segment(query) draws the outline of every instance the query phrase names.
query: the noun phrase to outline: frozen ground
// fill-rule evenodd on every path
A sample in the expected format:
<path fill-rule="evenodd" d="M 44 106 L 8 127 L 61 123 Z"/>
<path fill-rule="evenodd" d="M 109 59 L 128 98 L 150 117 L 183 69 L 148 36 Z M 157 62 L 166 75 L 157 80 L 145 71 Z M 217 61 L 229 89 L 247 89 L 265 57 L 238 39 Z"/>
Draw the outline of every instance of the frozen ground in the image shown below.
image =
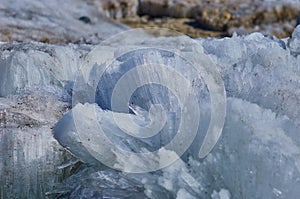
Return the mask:
<path fill-rule="evenodd" d="M 153 38 L 143 34 L 132 37 L 112 40 L 97 47 L 92 44 L 83 44 L 80 35 L 89 35 L 104 30 L 95 24 L 90 26 L 77 19 L 78 16 L 88 15 L 79 8 L 62 13 L 67 20 L 53 37 L 59 40 L 64 31 L 69 31 L 76 26 L 83 28 L 76 30 L 72 39 L 79 42 L 71 44 L 48 44 L 30 41 L 25 43 L 3 42 L 0 45 L 0 194 L 1 198 L 176 198 L 190 198 L 235 199 L 246 198 L 297 199 L 300 193 L 300 142 L 299 138 L 300 116 L 300 25 L 294 32 L 292 38 L 280 40 L 257 33 L 221 39 L 196 39 L 204 53 L 216 63 L 223 79 L 227 95 L 225 123 L 221 138 L 210 154 L 202 159 L 198 158 L 197 153 L 210 119 L 210 102 L 206 89 L 199 78 L 194 87 L 202 91 L 196 95 L 201 108 L 200 113 L 201 122 L 196 141 L 181 158 L 173 164 L 158 171 L 139 174 L 129 174 L 110 169 L 99 163 L 99 157 L 105 157 L 118 168 L 137 169 L 146 162 L 150 164 L 162 163 L 166 157 L 179 157 L 175 152 L 163 148 L 153 158 L 156 162 L 118 153 L 108 149 L 103 141 L 87 144 L 87 138 L 96 138 L 98 134 L 90 123 L 91 108 L 95 108 L 97 117 L 102 123 L 102 127 L 110 133 L 108 137 L 112 139 L 125 150 L 138 152 L 152 151 L 167 143 L 173 137 L 174 129 L 179 128 L 177 122 L 178 103 L 172 94 L 159 87 L 140 88 L 136 91 L 132 102 L 146 110 L 132 108 L 136 115 L 131 114 L 135 122 L 146 126 L 153 115 L 157 118 L 165 118 L 156 111 L 146 114 L 153 102 L 159 102 L 173 112 L 166 114 L 167 126 L 160 130 L 164 133 L 153 139 L 133 139 L 118 129 L 112 119 L 111 94 L 117 79 L 141 61 L 140 57 L 130 53 L 118 58 L 109 70 L 105 71 L 99 85 L 94 83 L 104 66 L 99 63 L 104 57 L 116 57 L 125 49 L 133 49 L 146 46 L 159 46 L 163 48 L 176 48 L 179 52 L 188 53 L 193 46 L 182 46 L 178 37 L 162 38 Z M 154 51 L 153 59 L 160 63 L 179 64 L 174 67 L 187 77 L 198 79 L 189 64 L 181 60 L 176 60 L 161 51 Z M 34 3 L 37 8 L 33 15 L 45 16 L 43 23 L 48 24 L 50 18 L 54 24 L 58 24 L 58 10 L 48 15 L 43 6 L 53 4 L 45 1 Z M 98 64 L 99 71 L 93 69 L 90 78 L 77 80 L 75 93 L 78 101 L 72 101 L 73 86 L 79 70 L 83 75 Z M 25 9 L 26 5 L 12 2 L 1 2 L 1 14 L 5 10 Z M 13 31 L 12 40 L 32 40 L 31 36 L 35 33 L 24 31 Z M 74 115 L 67 111 L 79 112 L 75 121 L 80 121 L 80 128 L 85 129 L 84 140 L 78 129 L 74 128 Z M 169 83 L 176 85 L 182 82 L 167 75 L 157 74 L 159 78 L 170 78 Z M 124 27 L 102 22 L 117 32 L 122 31 Z M 96 105 L 90 97 L 92 90 L 96 89 Z M 3 27 L 10 27 L 11 20 L 3 19 Z M 112 33 L 99 33 L 104 39 Z M 140 77 L 150 78 L 154 74 L 150 73 Z M 128 115 L 120 110 L 119 117 Z M 19 21 L 20 26 L 25 27 L 26 23 Z M 96 38 L 93 43 L 98 43 L 102 39 Z M 23 15 L 15 21 L 25 20 Z M 60 5 L 68 8 L 67 2 Z M 135 129 L 130 125 L 124 129 Z M 33 40 L 42 41 L 38 36 Z M 93 9 L 88 6 L 82 10 Z M 129 83 L 137 80 L 131 78 Z M 33 27 L 29 22 L 28 29 Z M 81 80 L 87 80 L 82 85 Z M 38 21 L 44 17 L 38 17 Z"/>
<path fill-rule="evenodd" d="M 66 43 L 70 42 L 85 43 L 98 43 L 105 38 L 122 30 L 128 29 L 127 27 L 121 24 L 114 23 L 105 17 L 94 7 L 81 0 L 68 0 L 64 1 L 56 0 L 51 1 L 43 0 L 26 0 L 22 1 L 18 0 L 14 0 L 10 1 L 0 1 L 0 41 L 17 41 L 22 42 L 35 41 L 39 41 L 47 43 Z"/>
<path fill-rule="evenodd" d="M 189 1 L 183 0 L 168 0 L 164 1 L 156 0 L 104 0 L 100 1 L 96 0 L 85 0 L 91 3 L 108 16 L 112 18 L 122 18 L 121 21 L 132 27 L 140 27 L 155 26 L 164 27 L 177 30 L 193 37 L 214 37 L 218 35 L 232 35 L 233 32 L 237 32 L 240 34 L 245 34 L 258 31 L 270 35 L 275 35 L 280 38 L 289 37 L 294 28 L 300 21 L 300 17 L 299 13 L 300 5 L 298 0 L 285 1 L 279 0 L 212 0 L 208 1 L 196 0 Z"/>

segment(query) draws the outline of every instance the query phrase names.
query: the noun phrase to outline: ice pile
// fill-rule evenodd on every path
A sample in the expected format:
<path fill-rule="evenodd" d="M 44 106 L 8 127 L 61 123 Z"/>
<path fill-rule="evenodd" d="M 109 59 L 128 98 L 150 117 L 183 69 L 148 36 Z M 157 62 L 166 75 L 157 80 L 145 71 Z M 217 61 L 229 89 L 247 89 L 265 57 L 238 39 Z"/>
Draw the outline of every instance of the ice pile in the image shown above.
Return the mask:
<path fill-rule="evenodd" d="M 297 52 L 299 26 L 295 31 L 292 39 L 283 40 L 267 37 L 257 33 L 241 37 L 236 36 L 219 40 L 215 39 L 199 40 L 205 52 L 211 56 L 219 66 L 225 82 L 225 86 L 228 96 L 226 121 L 221 139 L 212 152 L 204 159 L 198 159 L 193 148 L 200 149 L 197 145 L 202 138 L 197 139 L 184 158 L 167 167 L 155 172 L 140 174 L 127 174 L 125 179 L 132 179 L 144 185 L 144 194 L 150 198 L 296 198 L 299 194 L 300 181 L 299 140 L 298 136 L 299 132 L 300 72 L 300 61 Z M 118 145 L 122 146 L 128 150 L 135 151 L 141 147 L 148 152 L 154 149 L 157 144 L 161 146 L 161 139 L 152 143 L 145 140 L 134 141 L 129 137 L 119 135 L 120 129 L 113 130 L 116 125 L 111 123 L 114 117 L 110 116 L 110 110 L 105 111 L 101 109 L 111 109 L 111 95 L 115 79 L 123 74 L 122 70 L 127 70 L 134 66 L 134 62 L 127 61 L 133 56 L 123 57 L 119 61 L 119 66 L 105 71 L 106 79 L 101 82 L 96 98 L 100 107 L 94 104 L 76 105 L 73 110 L 81 113 L 82 117 L 77 118 L 85 128 L 86 136 L 92 145 L 87 144 L 74 125 L 74 114 L 69 113 L 59 122 L 54 131 L 55 135 L 59 141 L 80 158 L 88 163 L 95 164 L 95 159 L 107 158 L 120 168 L 126 168 L 133 163 L 135 169 L 142 165 L 151 165 L 152 161 L 123 154 L 102 146 L 108 141 L 100 138 L 101 147 L 97 145 L 90 140 L 97 137 L 94 127 L 86 128 L 92 123 L 88 116 L 94 114 L 91 107 L 96 106 L 96 115 L 102 128 L 110 130 L 109 134 Z M 156 38 L 144 39 L 142 44 L 133 41 L 133 45 L 150 45 L 156 42 L 163 46 L 177 46 L 178 38 L 162 39 Z M 206 130 L 209 122 L 209 114 L 205 108 L 209 101 L 204 94 L 199 95 L 204 113 L 201 113 L 203 125 L 198 134 Z M 162 148 L 153 158 L 159 164 L 167 157 L 176 156 L 176 153 Z M 149 91 L 140 89 L 135 94 L 135 103 L 148 104 L 142 96 Z M 169 95 L 164 96 L 164 91 L 155 95 L 149 95 L 154 99 L 162 98 L 168 102 Z M 132 48 L 132 46 L 124 43 L 129 41 L 125 39 L 116 41 L 118 46 Z M 116 51 L 115 55 L 118 55 L 118 49 L 114 43 L 110 43 L 107 48 Z M 163 60 L 171 60 L 168 56 L 162 56 Z M 183 47 L 180 51 L 188 51 L 188 47 Z M 98 62 L 90 60 L 93 64 Z"/>
<path fill-rule="evenodd" d="M 266 37 L 259 33 L 254 33 L 248 36 L 227 38 L 220 40 L 201 40 L 206 52 L 210 54 L 220 66 L 226 86 L 227 95 L 247 100 L 250 102 L 255 103 L 264 108 L 271 109 L 274 113 L 285 115 L 299 124 L 300 118 L 300 109 L 299 78 L 300 59 L 298 55 L 299 51 L 296 46 L 299 46 L 299 35 L 300 27 L 298 26 L 294 32 L 291 39 L 279 40 L 275 38 Z"/>
<path fill-rule="evenodd" d="M 189 67 L 188 63 L 180 62 L 178 67 L 185 76 L 196 80 L 194 88 L 200 90 L 196 96 L 200 105 L 200 127 L 197 139 L 184 155 L 173 164 L 154 172 L 129 174 L 112 170 L 99 163 L 99 156 L 105 158 L 121 169 L 136 162 L 135 169 L 145 160 L 112 151 L 96 143 L 84 144 L 98 135 L 89 119 L 100 120 L 102 127 L 110 133 L 108 137 L 127 151 L 143 152 L 152 151 L 169 142 L 175 136 L 167 133 L 179 128 L 176 119 L 182 115 L 165 114 L 167 125 L 162 134 L 154 139 L 134 139 L 130 136 L 122 134 L 113 122 L 111 102 L 112 90 L 116 80 L 135 65 L 129 52 L 121 57 L 119 53 L 123 49 L 133 49 L 139 46 L 159 45 L 163 48 L 172 46 L 180 52 L 188 52 L 192 46 L 182 46 L 177 38 L 155 38 L 143 35 L 143 40 L 125 38 L 104 44 L 91 51 L 92 46 L 76 44 L 68 45 L 50 45 L 32 42 L 28 44 L 1 44 L 1 54 L 0 67 L 1 71 L 0 128 L 0 149 L 1 195 L 5 198 L 43 198 L 48 191 L 48 197 L 67 198 L 179 198 L 211 198 L 215 199 L 240 198 L 297 198 L 300 193 L 300 142 L 299 138 L 300 116 L 300 35 L 300 26 L 298 26 L 290 39 L 281 40 L 256 33 L 245 36 L 237 36 L 221 39 L 198 39 L 197 41 L 203 48 L 203 52 L 215 61 L 223 78 L 228 99 L 225 123 L 221 138 L 210 154 L 201 160 L 196 154 L 203 140 L 203 132 L 207 130 L 211 114 L 210 103 L 207 88 Z M 171 93 L 158 86 L 138 88 L 129 101 L 142 108 L 132 107 L 132 120 L 147 126 L 151 111 L 151 104 L 160 103 L 171 112 L 179 111 L 179 104 Z M 161 148 L 153 158 L 159 165 L 167 157 L 179 158 L 176 152 Z M 103 70 L 104 63 L 99 63 L 100 58 L 94 55 L 95 50 L 101 50 L 103 57 L 118 57 L 108 70 Z M 51 128 L 55 125 L 54 134 L 58 141 L 85 164 L 75 163 L 51 135 Z M 75 91 L 77 101 L 73 101 L 74 108 L 61 118 L 71 104 L 70 100 L 74 95 L 74 83 L 77 87 Z M 172 56 L 162 53 L 158 61 L 173 63 Z M 85 141 L 73 122 L 80 121 L 79 127 L 84 128 L 86 135 Z M 82 84 L 76 79 L 79 67 L 87 84 Z M 101 71 L 106 71 L 99 84 L 93 82 Z M 84 74 L 88 66 L 92 73 Z M 129 115 L 124 111 L 117 111 L 121 115 Z M 74 111 L 80 112 L 74 120 Z M 77 173 L 68 177 L 70 170 L 73 174 L 75 169 Z M 94 96 L 88 96 L 92 91 L 96 91 Z M 92 70 L 96 63 L 98 71 Z M 66 161 L 71 164 L 62 165 Z M 150 166 L 154 161 L 148 161 Z"/>
<path fill-rule="evenodd" d="M 140 191 L 150 198 L 225 198 L 229 196 L 232 198 L 287 198 L 296 198 L 299 193 L 299 171 L 300 167 L 299 156 L 299 140 L 293 140 L 289 136 L 296 136 L 298 132 L 293 123 L 286 117 L 277 117 L 275 113 L 261 108 L 257 105 L 242 100 L 229 98 L 228 103 L 228 112 L 222 138 L 220 142 L 209 156 L 203 160 L 199 160 L 191 158 L 186 162 L 179 160 L 174 164 L 157 172 L 142 174 L 127 174 L 125 179 L 134 181 L 144 185 Z M 136 163 L 141 160 L 119 156 L 117 160 L 120 165 L 124 166 L 129 165 L 133 162 Z M 77 184 L 76 190 L 82 190 L 81 192 L 76 191 L 77 197 L 85 194 L 86 189 L 91 191 L 89 187 L 85 188 L 85 185 Z M 162 151 L 162 157 L 177 155 L 169 151 Z M 112 178 L 116 178 L 121 174 L 117 173 L 110 173 Z M 106 196 L 97 190 L 94 196 L 99 195 Z M 76 175 L 85 176 L 86 174 L 80 172 Z M 97 175 L 94 171 L 88 175 Z M 102 178 L 92 181 L 95 183 Z M 145 162 L 139 162 L 141 165 Z M 72 195 L 76 194 L 71 191 Z"/>

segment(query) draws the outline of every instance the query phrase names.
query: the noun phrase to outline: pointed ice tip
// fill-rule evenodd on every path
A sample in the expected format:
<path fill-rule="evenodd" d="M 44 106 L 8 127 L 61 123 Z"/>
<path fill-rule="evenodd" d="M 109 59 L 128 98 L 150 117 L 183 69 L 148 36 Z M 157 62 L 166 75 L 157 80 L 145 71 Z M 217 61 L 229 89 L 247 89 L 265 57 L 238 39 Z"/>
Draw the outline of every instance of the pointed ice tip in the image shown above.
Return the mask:
<path fill-rule="evenodd" d="M 129 109 L 136 115 L 143 116 L 143 117 L 147 117 L 148 113 L 149 112 L 144 109 L 138 106 L 131 103 L 132 104 L 128 104 Z"/>
<path fill-rule="evenodd" d="M 133 106 L 135 105 L 128 103 L 128 107 L 135 115 L 136 113 L 136 112 Z"/>

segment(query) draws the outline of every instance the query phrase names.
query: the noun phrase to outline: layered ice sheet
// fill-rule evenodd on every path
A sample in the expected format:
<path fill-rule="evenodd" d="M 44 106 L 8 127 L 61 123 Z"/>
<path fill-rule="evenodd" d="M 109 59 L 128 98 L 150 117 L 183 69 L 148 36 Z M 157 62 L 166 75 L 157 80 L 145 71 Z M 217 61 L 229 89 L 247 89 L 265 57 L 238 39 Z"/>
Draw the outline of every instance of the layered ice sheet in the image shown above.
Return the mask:
<path fill-rule="evenodd" d="M 63 177 L 68 173 L 57 167 L 73 157 L 66 152 L 52 136 L 51 128 L 67 109 L 68 104 L 58 101 L 55 96 L 49 96 L 34 94 L 30 95 L 16 96 L 10 96 L 7 98 L 0 98 L 0 188 L 1 198 L 45 198 L 45 193 L 52 190 L 56 185 L 62 181 Z"/>

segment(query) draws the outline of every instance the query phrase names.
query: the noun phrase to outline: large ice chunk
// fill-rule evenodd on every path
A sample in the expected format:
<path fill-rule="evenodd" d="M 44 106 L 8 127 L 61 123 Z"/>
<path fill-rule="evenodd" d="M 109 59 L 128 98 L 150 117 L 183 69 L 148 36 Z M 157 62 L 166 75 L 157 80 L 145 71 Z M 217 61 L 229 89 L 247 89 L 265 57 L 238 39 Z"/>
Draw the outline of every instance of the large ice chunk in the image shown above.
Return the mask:
<path fill-rule="evenodd" d="M 297 27 L 292 40 L 293 48 L 289 48 L 283 40 L 263 36 L 261 33 L 253 33 L 247 36 L 233 36 L 232 38 L 200 40 L 206 52 L 211 55 L 213 59 L 217 62 L 220 67 L 222 76 L 225 84 L 227 95 L 243 99 L 257 104 L 262 107 L 270 109 L 278 114 L 287 116 L 293 119 L 299 124 L 300 118 L 300 94 L 299 90 L 300 86 L 300 56 L 293 56 L 293 49 L 300 45 L 297 42 Z"/>
<path fill-rule="evenodd" d="M 21 94 L 39 90 L 40 91 L 45 91 L 55 93 L 61 97 L 64 93 L 63 87 L 68 86 L 69 81 L 74 81 L 78 69 L 80 65 L 80 56 L 87 51 L 85 49 L 81 50 L 76 46 L 71 45 L 67 46 L 63 46 L 45 45 L 41 43 L 33 43 L 16 45 L 7 43 L 1 45 L 0 61 L 0 96 L 6 96 L 10 94 Z M 50 88 L 54 86 L 56 88 Z"/>
<path fill-rule="evenodd" d="M 100 179 L 115 177 L 129 184 L 134 181 L 132 186 L 124 186 L 137 193 L 144 192 L 140 197 L 161 198 L 209 198 L 213 197 L 250 198 L 297 198 L 299 194 L 299 119 L 300 115 L 299 102 L 299 61 L 297 36 L 299 27 L 290 41 L 267 37 L 257 33 L 242 37 L 236 36 L 219 40 L 215 39 L 199 40 L 205 51 L 218 65 L 225 82 L 227 94 L 233 97 L 227 101 L 227 116 L 222 138 L 209 156 L 203 160 L 186 156 L 174 164 L 156 172 L 142 174 L 126 175 L 110 170 L 102 171 Z M 78 66 L 84 61 L 83 67 L 93 67 L 100 59 L 92 54 L 82 57 L 90 48 L 83 49 L 77 45 L 67 46 L 55 46 L 36 43 L 26 44 L 0 44 L 3 49 L 1 56 L 1 82 L 7 89 L 1 87 L 1 95 L 27 91 L 41 90 L 40 83 L 56 93 L 53 100 L 44 96 L 29 104 L 27 99 L 16 100 L 7 97 L 0 100 L 1 118 L 1 159 L 0 163 L 1 177 L 1 191 L 6 199 L 15 196 L 42 197 L 64 174 L 55 166 L 62 163 L 65 156 L 63 150 L 51 136 L 51 129 L 65 110 L 64 105 L 56 97 L 64 94 L 66 86 L 66 80 L 71 83 Z M 76 130 L 72 111 L 77 111 L 83 128 L 88 132 L 86 138 L 93 138 L 98 135 L 89 122 L 89 116 L 96 110 L 97 118 L 107 130 L 112 132 L 111 138 L 126 151 L 151 151 L 168 142 L 173 136 L 166 136 L 156 140 L 139 139 L 135 140 L 128 135 L 121 134 L 112 117 L 113 111 L 104 109 L 111 109 L 110 97 L 111 88 L 120 74 L 119 65 L 131 67 L 133 54 L 127 53 L 123 57 L 118 55 L 122 48 L 132 49 L 144 45 L 159 43 L 162 47 L 175 46 L 180 51 L 188 52 L 191 46 L 181 46 L 176 43 L 177 38 L 144 38 L 143 42 L 124 40 L 118 40 L 106 46 L 104 56 L 110 57 L 115 55 L 119 57 L 112 66 L 111 71 L 107 70 L 100 84 L 92 85 L 99 71 L 92 71 L 94 75 L 87 83 L 90 88 L 98 89 L 96 93 L 98 104 L 80 104 L 64 116 L 55 129 L 55 134 L 58 140 L 82 160 L 90 163 L 99 164 L 90 149 L 104 149 L 99 145 L 103 140 L 95 145 L 83 145 L 81 137 L 76 137 Z M 153 86 L 153 91 L 142 88 L 136 91 L 133 102 L 142 108 L 132 108 L 136 115 L 118 111 L 122 115 L 130 115 L 134 121 L 147 125 L 148 118 L 152 101 L 156 100 L 176 111 L 178 107 L 170 92 L 164 92 L 154 95 L 157 87 Z M 128 160 L 134 162 L 137 169 L 145 160 L 107 150 L 102 154 L 110 154 L 106 158 L 119 168 L 129 168 Z M 196 87 L 204 90 L 196 97 L 203 104 L 200 108 L 201 116 L 200 134 L 206 130 L 209 122 L 209 100 L 204 86 L 196 81 Z M 92 178 L 94 187 L 79 186 L 74 197 L 99 188 L 99 178 Z M 162 148 L 153 159 L 158 161 L 177 155 L 173 152 Z M 176 118 L 170 111 L 167 115 L 167 121 L 173 121 L 167 131 L 173 132 L 176 127 Z M 82 102 L 84 103 L 90 91 L 82 85 Z M 111 191 L 111 186 L 103 186 L 107 196 L 116 197 Z M 70 194 L 78 181 L 69 179 Z M 188 77 L 192 72 L 182 67 L 182 72 Z M 191 154 L 200 149 L 196 147 L 187 152 Z M 195 139 L 196 145 L 200 143 L 203 137 Z M 85 179 L 86 175 L 83 170 L 83 175 L 78 174 L 79 178 Z M 167 56 L 162 56 L 157 62 L 164 61 Z M 32 77 L 29 70 L 36 71 Z M 151 100 L 141 101 L 148 96 Z M 130 195 L 122 190 L 120 194 Z M 115 187 L 122 187 L 122 183 L 116 185 Z M 146 162 L 151 166 L 152 160 Z M 91 106 L 94 110 L 90 111 Z"/>
<path fill-rule="evenodd" d="M 278 116 L 270 110 L 260 108 L 258 105 L 242 100 L 233 98 L 228 100 L 227 107 L 227 117 L 222 136 L 220 141 L 209 156 L 203 160 L 191 158 L 186 163 L 180 159 L 173 164 L 161 170 L 154 172 L 142 174 L 127 174 L 123 179 L 130 179 L 141 183 L 144 187 L 144 193 L 151 198 L 158 198 L 162 197 L 167 198 L 208 198 L 212 197 L 217 198 L 258 198 L 262 196 L 265 198 L 295 198 L 299 193 L 300 164 L 299 157 L 299 141 L 297 127 L 286 117 Z M 133 163 L 143 165 L 148 160 L 134 159 L 125 155 L 116 154 L 114 161 L 121 167 L 129 166 Z M 176 155 L 175 153 L 161 148 L 158 156 L 152 160 L 162 161 L 168 156 Z M 82 192 L 76 192 L 76 194 L 85 194 Z M 132 144 L 127 145 L 135 149 Z M 110 125 L 107 122 L 102 125 Z M 82 121 L 85 117 L 83 113 Z"/>

